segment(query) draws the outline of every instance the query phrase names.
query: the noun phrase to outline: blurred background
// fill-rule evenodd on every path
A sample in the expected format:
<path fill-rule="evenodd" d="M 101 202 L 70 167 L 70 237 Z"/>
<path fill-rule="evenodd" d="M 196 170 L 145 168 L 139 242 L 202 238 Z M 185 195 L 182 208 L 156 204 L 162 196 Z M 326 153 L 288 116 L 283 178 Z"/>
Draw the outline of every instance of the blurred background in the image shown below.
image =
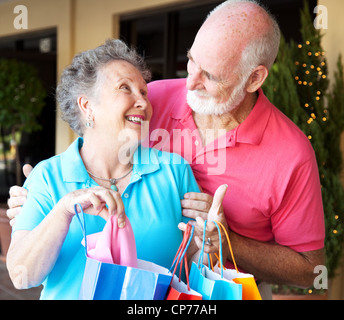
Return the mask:
<path fill-rule="evenodd" d="M 40 93 L 43 101 L 35 120 L 22 119 L 16 122 L 27 121 L 28 125 L 16 130 L 9 123 L 11 118 L 0 117 L 0 180 L 0 202 L 6 203 L 9 187 L 14 184 L 23 182 L 24 177 L 16 172 L 16 168 L 25 163 L 36 164 L 41 160 L 64 151 L 75 138 L 75 134 L 69 129 L 67 124 L 60 120 L 54 97 L 57 82 L 62 71 L 69 64 L 76 53 L 96 47 L 109 38 L 120 38 L 130 45 L 136 47 L 145 58 L 152 71 L 154 80 L 187 76 L 186 67 L 187 63 L 186 52 L 191 47 L 194 37 L 209 11 L 223 1 L 215 0 L 39 0 L 0 0 L 0 59 L 15 59 L 26 64 L 18 67 L 23 73 L 22 77 L 29 73 L 25 66 L 33 66 L 37 72 L 32 77 L 40 83 L 34 89 Z M 344 52 L 344 19 L 340 16 L 344 11 L 344 0 L 306 0 L 313 19 L 315 19 L 314 8 L 318 5 L 323 5 L 327 10 L 326 21 L 321 21 L 328 27 L 322 30 L 321 46 L 326 53 L 329 82 L 333 80 L 338 55 Z M 300 15 L 300 11 L 303 7 L 303 0 L 260 0 L 276 17 L 286 41 L 293 40 L 297 43 L 302 41 Z M 339 271 L 339 278 L 335 282 L 339 284 L 334 297 L 343 297 L 343 272 Z M 38 104 L 35 98 L 32 102 L 33 111 Z M 7 82 L 2 82 L 0 74 L 0 85 Z M 13 78 L 18 77 L 19 71 Z"/>

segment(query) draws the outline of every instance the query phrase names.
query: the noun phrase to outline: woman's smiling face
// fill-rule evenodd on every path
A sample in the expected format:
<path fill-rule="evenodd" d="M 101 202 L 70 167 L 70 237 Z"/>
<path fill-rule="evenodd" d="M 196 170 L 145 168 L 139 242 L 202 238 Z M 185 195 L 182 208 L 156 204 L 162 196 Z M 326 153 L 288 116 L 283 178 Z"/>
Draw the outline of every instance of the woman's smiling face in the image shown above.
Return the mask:
<path fill-rule="evenodd" d="M 96 86 L 93 113 L 95 124 L 94 129 L 98 130 L 106 135 L 118 137 L 121 131 L 128 129 L 135 131 L 139 140 L 142 140 L 141 133 L 143 130 L 142 126 L 147 125 L 152 116 L 152 107 L 147 97 L 147 85 L 140 72 L 134 66 L 127 62 L 122 60 L 118 60 L 109 63 L 98 71 L 98 77 Z"/>

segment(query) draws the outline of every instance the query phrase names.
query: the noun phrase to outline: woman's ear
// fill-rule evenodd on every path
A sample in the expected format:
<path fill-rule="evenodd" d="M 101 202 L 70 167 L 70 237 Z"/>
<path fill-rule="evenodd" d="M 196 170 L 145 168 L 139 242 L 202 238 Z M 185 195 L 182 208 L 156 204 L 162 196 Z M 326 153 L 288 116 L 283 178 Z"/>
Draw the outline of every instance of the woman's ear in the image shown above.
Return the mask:
<path fill-rule="evenodd" d="M 83 115 L 85 119 L 89 117 L 92 113 L 92 110 L 91 105 L 89 99 L 85 96 L 80 96 L 79 98 L 78 96 L 77 102 L 82 115 Z"/>
<path fill-rule="evenodd" d="M 247 91 L 250 93 L 256 92 L 263 84 L 267 77 L 269 73 L 269 72 L 266 66 L 260 65 L 253 70 L 247 84 Z"/>

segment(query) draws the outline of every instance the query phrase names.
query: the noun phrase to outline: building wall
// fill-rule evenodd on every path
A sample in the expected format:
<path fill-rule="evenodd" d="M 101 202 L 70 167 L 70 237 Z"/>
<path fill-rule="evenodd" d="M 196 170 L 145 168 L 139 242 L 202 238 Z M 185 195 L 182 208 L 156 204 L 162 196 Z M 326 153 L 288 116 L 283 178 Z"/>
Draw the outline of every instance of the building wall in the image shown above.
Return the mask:
<path fill-rule="evenodd" d="M 59 78 L 65 66 L 69 64 L 76 53 L 95 47 L 99 45 L 109 38 L 118 37 L 119 33 L 119 14 L 135 12 L 140 10 L 175 4 L 191 0 L 81 0 L 10 0 L 8 1 L 0 2 L 0 37 L 13 36 L 55 27 L 57 28 L 57 77 Z M 63 152 L 75 138 L 74 134 L 69 128 L 68 124 L 62 121 L 58 111 L 56 121 L 56 153 Z M 15 18 L 18 14 L 12 12 L 17 5 L 25 5 L 28 10 L 28 29 L 16 30 L 13 23 Z"/>
<path fill-rule="evenodd" d="M 8 0 L 0 3 L 0 37 L 22 34 L 49 28 L 56 27 L 58 35 L 57 40 L 57 78 L 76 53 L 85 50 L 96 47 L 108 38 L 119 36 L 119 14 L 125 14 L 147 9 L 194 1 L 191 0 L 87 0 Z M 328 10 L 328 29 L 324 31 L 323 45 L 326 52 L 329 65 L 330 79 L 333 74 L 339 53 L 344 54 L 344 21 L 341 17 L 341 13 L 344 12 L 344 1 L 338 0 L 319 0 L 319 5 L 324 5 Z M 56 123 L 56 153 L 63 152 L 75 137 L 68 125 L 60 120 L 58 113 Z M 12 22 L 16 16 L 13 12 L 14 7 L 18 5 L 25 5 L 28 9 L 28 30 L 16 30 Z"/>

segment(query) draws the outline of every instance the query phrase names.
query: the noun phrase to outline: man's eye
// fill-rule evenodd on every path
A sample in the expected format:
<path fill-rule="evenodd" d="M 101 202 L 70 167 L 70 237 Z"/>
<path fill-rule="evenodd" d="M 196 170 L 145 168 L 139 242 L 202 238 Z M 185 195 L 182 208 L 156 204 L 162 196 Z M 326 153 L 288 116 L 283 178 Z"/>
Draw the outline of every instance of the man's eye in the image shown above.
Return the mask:
<path fill-rule="evenodd" d="M 121 91 L 122 90 L 126 90 L 130 91 L 130 87 L 127 85 L 124 84 L 120 86 Z"/>
<path fill-rule="evenodd" d="M 205 72 L 205 75 L 208 80 L 212 81 L 216 81 L 216 78 L 207 72 Z"/>

